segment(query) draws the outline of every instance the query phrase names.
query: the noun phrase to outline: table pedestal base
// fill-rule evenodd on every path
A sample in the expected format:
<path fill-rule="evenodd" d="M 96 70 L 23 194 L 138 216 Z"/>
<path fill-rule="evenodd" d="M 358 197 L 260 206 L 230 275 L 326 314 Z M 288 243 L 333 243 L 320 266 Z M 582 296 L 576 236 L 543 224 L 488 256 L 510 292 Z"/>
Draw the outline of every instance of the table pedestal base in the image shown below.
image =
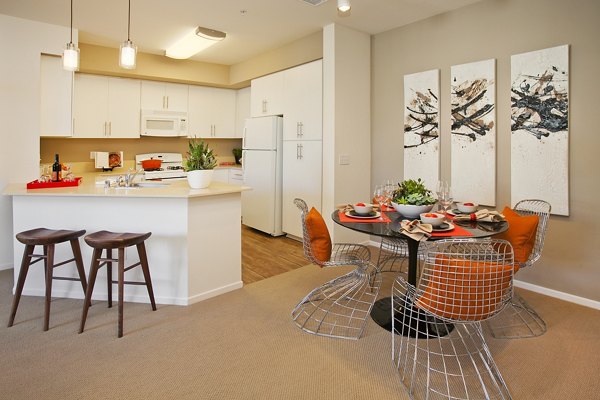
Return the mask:
<path fill-rule="evenodd" d="M 409 302 L 401 298 L 396 304 L 396 309 L 394 313 L 394 317 L 396 321 L 394 333 L 399 335 L 416 338 L 426 338 L 447 336 L 454 328 L 453 325 L 436 319 L 414 306 L 406 307 L 399 307 L 399 305 L 409 306 Z M 387 297 L 376 301 L 371 311 L 371 318 L 381 327 L 391 332 L 392 330 L 392 308 L 391 297 Z"/>

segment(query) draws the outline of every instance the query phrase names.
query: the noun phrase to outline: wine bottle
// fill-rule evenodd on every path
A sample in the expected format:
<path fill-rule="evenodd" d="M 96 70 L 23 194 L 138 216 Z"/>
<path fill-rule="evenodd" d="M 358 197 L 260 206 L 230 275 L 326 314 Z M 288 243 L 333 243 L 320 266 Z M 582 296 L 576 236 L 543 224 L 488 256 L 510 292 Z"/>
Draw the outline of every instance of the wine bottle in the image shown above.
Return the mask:
<path fill-rule="evenodd" d="M 57 182 L 61 181 L 61 165 L 59 161 L 59 155 L 55 153 L 55 160 L 52 166 L 52 181 Z"/>

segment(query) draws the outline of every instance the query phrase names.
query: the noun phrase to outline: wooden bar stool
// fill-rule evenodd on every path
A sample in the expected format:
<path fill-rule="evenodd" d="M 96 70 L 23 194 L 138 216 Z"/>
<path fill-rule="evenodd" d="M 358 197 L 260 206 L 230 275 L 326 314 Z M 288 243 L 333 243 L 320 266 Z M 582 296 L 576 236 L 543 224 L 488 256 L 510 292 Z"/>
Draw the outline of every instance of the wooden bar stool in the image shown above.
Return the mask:
<path fill-rule="evenodd" d="M 94 286 L 98 271 L 102 266 L 107 265 L 108 307 L 112 308 L 112 283 L 118 283 L 118 301 L 119 313 L 118 326 L 118 337 L 123 337 L 123 312 L 124 284 L 146 285 L 151 302 L 152 310 L 156 312 L 156 307 L 151 280 L 146 251 L 144 242 L 151 236 L 151 232 L 145 233 L 117 233 L 106 231 L 99 231 L 86 236 L 84 239 L 88 245 L 94 249 L 93 252 L 89 276 L 89 283 L 86 293 L 79 333 L 83 332 Z M 137 266 L 141 266 L 144 276 L 145 282 L 124 281 L 124 273 Z M 125 268 L 125 248 L 136 245 L 139 257 L 139 262 Z M 118 262 L 118 281 L 112 281 L 112 262 Z M 118 249 L 118 257 L 113 259 L 112 255 L 112 249 Z M 106 249 L 106 258 L 102 258 L 102 251 Z"/>
<path fill-rule="evenodd" d="M 52 286 L 52 280 L 65 280 L 80 281 L 85 294 L 87 286 L 81 252 L 78 238 L 85 234 L 85 230 L 74 231 L 70 230 L 55 230 L 43 228 L 39 228 L 22 232 L 16 234 L 16 239 L 25 245 L 21 266 L 17 282 L 16 290 L 8 323 L 8 327 L 13 326 L 16 313 L 27 275 L 30 266 L 44 259 L 45 279 L 45 302 L 44 331 L 49 330 L 49 320 Z M 58 263 L 54 263 L 55 250 L 55 245 L 69 240 L 72 250 L 73 258 Z M 74 261 L 80 278 L 68 277 L 57 277 L 53 276 L 53 270 L 57 267 Z M 43 246 L 43 255 L 33 254 L 36 245 Z"/>

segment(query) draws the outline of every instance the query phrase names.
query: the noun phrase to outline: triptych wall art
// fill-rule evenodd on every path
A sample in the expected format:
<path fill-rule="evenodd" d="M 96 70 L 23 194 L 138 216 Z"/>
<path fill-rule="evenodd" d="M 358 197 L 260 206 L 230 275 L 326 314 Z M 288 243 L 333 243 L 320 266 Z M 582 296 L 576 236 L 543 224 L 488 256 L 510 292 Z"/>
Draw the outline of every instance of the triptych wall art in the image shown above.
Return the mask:
<path fill-rule="evenodd" d="M 543 199 L 552 204 L 552 214 L 569 215 L 568 176 L 568 161 L 569 50 L 568 45 L 511 56 L 511 83 L 510 87 L 511 113 L 510 129 L 511 135 L 511 205 L 523 199 Z M 451 146 L 451 180 L 455 201 L 469 200 L 488 206 L 496 206 L 496 88 L 495 59 L 451 66 L 450 82 Z M 428 188 L 435 188 L 439 177 L 440 133 L 439 69 L 404 76 L 404 179 L 423 178 Z"/>
<path fill-rule="evenodd" d="M 414 179 L 421 178 L 425 183 L 426 187 L 434 188 L 439 178 L 439 150 L 440 146 L 439 135 L 439 70 L 431 70 L 423 72 L 404 76 L 404 179 Z"/>
<path fill-rule="evenodd" d="M 460 201 L 470 201 L 491 206 L 495 206 L 496 168 L 495 88 L 495 59 L 453 66 L 451 72 L 451 167 L 452 187 L 454 198 Z"/>
<path fill-rule="evenodd" d="M 569 134 L 568 113 L 569 109 L 568 62 L 568 45 L 511 56 L 511 184 L 512 196 L 511 200 L 514 205 L 519 199 L 534 198 L 546 200 L 552 205 L 552 214 L 569 215 L 568 182 L 568 138 Z"/>

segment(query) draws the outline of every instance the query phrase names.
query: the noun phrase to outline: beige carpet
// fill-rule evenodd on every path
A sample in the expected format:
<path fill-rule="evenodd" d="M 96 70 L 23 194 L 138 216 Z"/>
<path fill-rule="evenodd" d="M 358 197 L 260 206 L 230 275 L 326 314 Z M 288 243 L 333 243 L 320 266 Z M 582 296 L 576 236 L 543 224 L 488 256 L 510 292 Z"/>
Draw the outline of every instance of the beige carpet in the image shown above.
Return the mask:
<path fill-rule="evenodd" d="M 6 328 L 11 300 L 12 271 L 0 271 L 0 399 L 361 399 L 409 399 L 391 363 L 390 334 L 369 320 L 363 339 L 352 341 L 319 337 L 301 332 L 290 319 L 290 310 L 310 289 L 341 273 L 340 269 L 322 270 L 314 266 L 307 266 L 248 286 L 238 290 L 188 307 L 160 306 L 154 313 L 147 304 L 126 303 L 124 337 L 117 340 L 117 308 L 107 309 L 105 303 L 97 301 L 90 311 L 85 332 L 77 335 L 82 301 L 59 299 L 53 301 L 49 332 L 43 332 L 43 298 L 22 297 L 14 328 Z M 548 323 L 548 332 L 540 338 L 516 340 L 489 340 L 496 361 L 515 399 L 599 399 L 600 337 L 600 312 L 532 293 L 520 292 Z M 386 281 L 392 280 L 392 274 L 383 274 Z"/>

